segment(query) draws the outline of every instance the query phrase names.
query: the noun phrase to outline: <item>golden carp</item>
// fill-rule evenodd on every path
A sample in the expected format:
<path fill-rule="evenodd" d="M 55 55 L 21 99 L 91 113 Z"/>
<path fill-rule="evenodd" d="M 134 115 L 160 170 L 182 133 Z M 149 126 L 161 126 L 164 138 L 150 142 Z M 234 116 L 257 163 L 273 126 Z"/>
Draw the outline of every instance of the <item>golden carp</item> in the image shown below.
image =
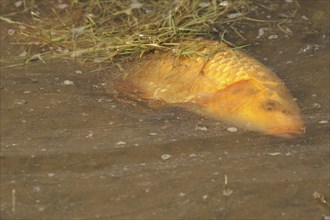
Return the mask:
<path fill-rule="evenodd" d="M 174 55 L 173 51 L 157 51 L 142 58 L 135 62 L 126 73 L 123 80 L 117 86 L 118 92 L 127 95 L 146 100 L 156 100 L 185 107 L 191 111 L 217 119 L 239 127 L 272 135 L 287 137 L 303 134 L 304 130 L 304 124 L 300 116 L 298 107 L 290 93 L 278 77 L 260 62 L 241 51 L 227 46 L 226 44 L 208 40 L 190 40 L 182 43 L 176 50 L 188 54 L 188 47 L 195 51 L 189 55 Z"/>

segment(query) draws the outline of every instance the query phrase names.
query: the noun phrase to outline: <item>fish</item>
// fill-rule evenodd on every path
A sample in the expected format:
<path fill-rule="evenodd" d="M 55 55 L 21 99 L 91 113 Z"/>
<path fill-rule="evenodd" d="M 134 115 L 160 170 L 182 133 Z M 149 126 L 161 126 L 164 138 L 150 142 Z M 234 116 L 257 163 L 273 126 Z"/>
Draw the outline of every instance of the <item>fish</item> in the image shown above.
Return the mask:
<path fill-rule="evenodd" d="M 202 39 L 194 39 L 181 42 L 171 50 L 157 51 L 148 54 L 132 63 L 116 86 L 117 93 L 141 101 L 150 101 L 150 103 L 163 103 L 159 106 L 168 105 L 179 106 L 203 116 L 209 117 L 236 127 L 257 132 L 268 135 L 291 138 L 303 135 L 305 131 L 304 123 L 301 117 L 299 108 L 292 95 L 277 75 L 260 62 L 240 49 L 230 47 L 224 42 Z"/>

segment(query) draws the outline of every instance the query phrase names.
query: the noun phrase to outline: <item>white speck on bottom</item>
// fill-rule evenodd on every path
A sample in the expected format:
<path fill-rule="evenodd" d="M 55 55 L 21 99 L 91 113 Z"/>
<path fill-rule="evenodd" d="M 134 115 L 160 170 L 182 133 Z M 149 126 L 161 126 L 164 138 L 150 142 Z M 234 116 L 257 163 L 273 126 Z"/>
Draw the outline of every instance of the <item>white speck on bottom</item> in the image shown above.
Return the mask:
<path fill-rule="evenodd" d="M 228 127 L 227 130 L 229 132 L 237 132 L 238 130 L 238 128 L 234 127 Z"/>
<path fill-rule="evenodd" d="M 63 85 L 74 85 L 74 82 L 70 80 L 64 80 L 63 83 Z"/>
<path fill-rule="evenodd" d="M 172 157 L 170 154 L 164 154 L 161 156 L 162 160 L 167 160 Z"/>

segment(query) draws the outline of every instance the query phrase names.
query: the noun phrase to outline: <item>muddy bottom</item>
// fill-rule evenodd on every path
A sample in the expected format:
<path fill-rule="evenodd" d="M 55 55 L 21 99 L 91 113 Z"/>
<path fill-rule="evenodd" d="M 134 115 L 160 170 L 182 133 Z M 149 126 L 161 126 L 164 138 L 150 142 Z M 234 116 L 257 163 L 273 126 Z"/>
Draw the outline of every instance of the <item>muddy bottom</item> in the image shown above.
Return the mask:
<path fill-rule="evenodd" d="M 23 67 L 1 68 L 1 219 L 223 219 L 329 219 L 329 47 L 329 1 L 319 1 L 317 6 L 306 0 L 295 24 L 291 24 L 293 36 L 287 36 L 276 28 L 272 29 L 278 37 L 271 37 L 274 33 L 268 32 L 262 37 L 258 31 L 262 24 L 253 28 L 246 26 L 241 27 L 254 43 L 247 50 L 279 75 L 296 98 L 307 127 L 305 135 L 294 139 L 285 139 L 261 135 L 257 133 L 240 130 L 234 133 L 227 130 L 230 125 L 199 116 L 179 108 L 170 107 L 156 110 L 119 103 L 101 88 L 114 70 L 96 73 L 72 62 L 58 60 L 34 64 Z M 1 50 L 2 57 L 16 52 L 8 43 L 2 41 Z"/>

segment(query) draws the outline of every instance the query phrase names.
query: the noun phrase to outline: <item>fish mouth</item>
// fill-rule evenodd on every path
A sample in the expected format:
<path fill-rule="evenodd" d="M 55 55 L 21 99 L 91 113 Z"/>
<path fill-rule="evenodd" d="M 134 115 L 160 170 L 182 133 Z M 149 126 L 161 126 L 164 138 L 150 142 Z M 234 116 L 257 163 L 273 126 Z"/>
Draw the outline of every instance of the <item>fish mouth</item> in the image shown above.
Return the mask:
<path fill-rule="evenodd" d="M 281 127 L 277 128 L 273 128 L 270 130 L 266 132 L 266 134 L 280 137 L 284 138 L 288 138 L 290 139 L 299 136 L 303 136 L 301 135 L 305 134 L 305 128 L 304 126 L 300 126 L 298 127 L 291 127 L 285 128 Z"/>

